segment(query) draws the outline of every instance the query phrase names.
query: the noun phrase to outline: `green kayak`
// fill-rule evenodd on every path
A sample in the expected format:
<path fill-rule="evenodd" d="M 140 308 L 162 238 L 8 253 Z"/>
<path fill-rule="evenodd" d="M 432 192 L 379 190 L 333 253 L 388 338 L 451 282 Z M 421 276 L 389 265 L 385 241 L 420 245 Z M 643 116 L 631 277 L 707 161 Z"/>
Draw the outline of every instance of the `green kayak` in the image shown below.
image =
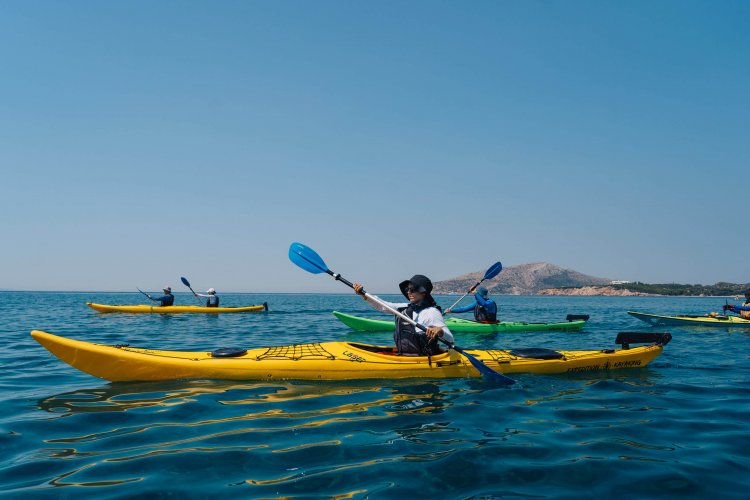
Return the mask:
<path fill-rule="evenodd" d="M 720 315 L 715 317 L 707 316 L 688 315 L 668 316 L 659 315 L 630 311 L 628 311 L 628 314 L 645 322 L 653 326 L 666 326 L 687 325 L 720 327 L 741 327 L 750 328 L 750 320 L 744 319 L 736 316 Z"/>
<path fill-rule="evenodd" d="M 551 323 L 505 322 L 492 323 L 488 324 L 452 317 L 445 320 L 447 326 L 452 332 L 483 333 L 552 330 L 575 331 L 582 329 L 589 317 L 588 315 L 568 315 L 567 321 L 563 322 Z M 394 329 L 394 320 L 379 320 L 359 317 L 334 311 L 333 313 L 338 319 L 351 328 L 358 331 L 388 331 Z"/>

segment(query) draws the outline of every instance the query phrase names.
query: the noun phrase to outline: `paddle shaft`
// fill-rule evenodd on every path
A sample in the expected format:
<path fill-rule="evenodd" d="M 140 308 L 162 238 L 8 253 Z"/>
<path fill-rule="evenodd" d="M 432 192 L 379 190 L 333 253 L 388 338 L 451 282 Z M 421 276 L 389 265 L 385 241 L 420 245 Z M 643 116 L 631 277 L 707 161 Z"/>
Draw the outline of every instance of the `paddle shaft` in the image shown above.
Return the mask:
<path fill-rule="evenodd" d="M 452 305 L 447 309 L 452 309 L 459 303 L 469 294 L 472 289 L 474 289 L 480 285 L 484 280 L 484 278 L 478 282 L 471 288 L 461 297 Z"/>
<path fill-rule="evenodd" d="M 138 291 L 143 294 L 148 298 L 153 301 L 154 300 L 150 295 L 145 292 L 144 292 L 138 288 L 137 289 Z"/>
<path fill-rule="evenodd" d="M 197 295 L 195 291 L 189 286 L 188 287 L 194 295 L 196 299 L 199 303 L 199 304 L 203 304 L 201 300 Z"/>
<path fill-rule="evenodd" d="M 186 278 L 182 277 L 181 278 L 182 283 L 188 287 L 194 295 L 199 304 L 203 305 L 203 304 L 200 299 L 192 288 L 189 282 Z"/>

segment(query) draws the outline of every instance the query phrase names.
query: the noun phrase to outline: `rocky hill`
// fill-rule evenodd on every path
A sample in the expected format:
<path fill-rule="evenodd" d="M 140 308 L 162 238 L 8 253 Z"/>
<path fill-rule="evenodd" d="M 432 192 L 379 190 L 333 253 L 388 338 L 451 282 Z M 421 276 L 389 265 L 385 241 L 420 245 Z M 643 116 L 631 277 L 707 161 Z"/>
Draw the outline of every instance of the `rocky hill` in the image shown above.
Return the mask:
<path fill-rule="evenodd" d="M 504 268 L 500 274 L 491 280 L 487 280 L 482 284 L 494 294 L 532 295 L 546 289 L 555 288 L 593 286 L 600 286 L 609 284 L 611 280 L 586 275 L 548 263 L 531 263 Z M 435 283 L 433 293 L 440 294 L 462 294 L 483 277 L 485 270 L 467 274 Z"/>

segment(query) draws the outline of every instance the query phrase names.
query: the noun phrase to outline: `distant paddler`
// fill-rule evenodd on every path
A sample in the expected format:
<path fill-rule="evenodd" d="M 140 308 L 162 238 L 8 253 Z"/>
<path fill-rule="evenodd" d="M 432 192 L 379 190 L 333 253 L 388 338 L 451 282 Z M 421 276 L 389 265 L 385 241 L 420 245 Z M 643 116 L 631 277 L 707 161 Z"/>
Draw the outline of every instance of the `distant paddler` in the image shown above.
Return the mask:
<path fill-rule="evenodd" d="M 199 297 L 207 298 L 206 302 L 205 307 L 219 307 L 219 299 L 214 288 L 209 288 L 205 294 L 201 294 L 197 293 L 193 290 L 191 285 L 189 281 L 186 277 L 181 277 L 181 280 L 184 285 L 187 286 L 199 302 L 200 303 Z"/>
<path fill-rule="evenodd" d="M 445 314 L 456 313 L 461 313 L 470 311 L 474 312 L 475 321 L 486 324 L 497 323 L 497 305 L 494 300 L 489 298 L 489 291 L 483 286 L 479 286 L 471 289 L 470 293 L 474 293 L 475 303 L 452 309 L 446 309 Z"/>
<path fill-rule="evenodd" d="M 149 294 L 139 289 L 137 290 L 142 293 L 151 300 L 155 302 L 159 302 L 160 307 L 171 306 L 174 304 L 174 295 L 172 295 L 171 287 L 166 285 L 163 289 L 163 295 L 157 297 L 153 297 Z"/>
<path fill-rule="evenodd" d="M 741 318 L 746 319 L 750 319 L 750 287 L 744 291 L 745 301 L 741 306 L 736 306 L 733 304 L 727 304 L 723 306 L 724 312 L 730 311 L 734 313 L 739 314 Z"/>
<path fill-rule="evenodd" d="M 219 298 L 214 288 L 209 288 L 206 293 L 207 294 L 202 294 L 193 292 L 196 297 L 201 297 L 206 298 L 206 307 L 219 307 Z"/>

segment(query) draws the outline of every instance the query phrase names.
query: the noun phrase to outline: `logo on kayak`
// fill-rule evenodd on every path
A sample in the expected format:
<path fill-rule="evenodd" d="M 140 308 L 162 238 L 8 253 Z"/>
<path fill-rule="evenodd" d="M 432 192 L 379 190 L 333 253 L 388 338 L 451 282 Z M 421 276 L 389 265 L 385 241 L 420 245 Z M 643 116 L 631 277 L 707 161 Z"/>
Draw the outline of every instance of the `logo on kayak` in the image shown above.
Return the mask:
<path fill-rule="evenodd" d="M 572 373 L 587 372 L 592 371 L 616 369 L 625 368 L 637 367 L 642 365 L 642 360 L 630 360 L 628 361 L 619 361 L 610 363 L 609 361 L 602 365 L 590 365 L 578 367 L 570 368 L 566 372 Z"/>
<path fill-rule="evenodd" d="M 352 361 L 362 362 L 366 361 L 366 359 L 360 356 L 355 354 L 348 351 L 344 351 L 342 355 L 349 357 Z"/>
<path fill-rule="evenodd" d="M 621 368 L 634 367 L 641 366 L 641 360 L 633 360 L 631 361 L 622 361 L 613 363 L 612 368 L 614 369 Z"/>

